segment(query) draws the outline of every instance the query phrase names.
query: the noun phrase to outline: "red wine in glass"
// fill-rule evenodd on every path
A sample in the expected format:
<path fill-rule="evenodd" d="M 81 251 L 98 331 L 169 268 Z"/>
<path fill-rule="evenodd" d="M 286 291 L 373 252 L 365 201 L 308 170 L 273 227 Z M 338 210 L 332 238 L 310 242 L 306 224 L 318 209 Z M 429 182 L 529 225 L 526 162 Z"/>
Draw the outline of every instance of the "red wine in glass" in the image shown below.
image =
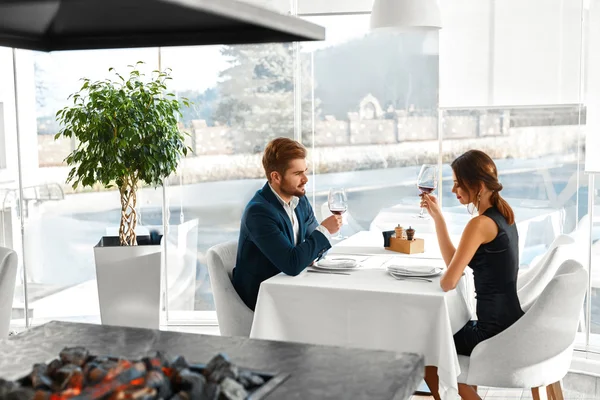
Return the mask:
<path fill-rule="evenodd" d="M 435 189 L 435 187 L 422 186 L 418 186 L 418 188 L 421 192 L 423 194 L 428 194 L 432 193 Z"/>
<path fill-rule="evenodd" d="M 333 214 L 337 215 L 341 215 L 347 211 L 347 207 L 330 207 L 330 212 Z"/>
<path fill-rule="evenodd" d="M 348 207 L 348 201 L 345 189 L 343 188 L 331 188 L 329 192 L 328 199 L 328 204 L 330 212 L 335 215 L 342 215 L 347 211 Z M 332 237 L 335 239 L 341 239 L 343 238 L 339 230 L 337 235 Z"/>
<path fill-rule="evenodd" d="M 420 192 L 421 192 L 420 196 L 423 196 L 425 194 L 431 194 L 435 190 L 437 186 L 438 174 L 438 166 L 431 164 L 424 164 L 422 166 L 417 179 L 417 186 Z M 427 218 L 424 214 L 424 208 L 421 209 L 418 215 L 419 218 Z"/>

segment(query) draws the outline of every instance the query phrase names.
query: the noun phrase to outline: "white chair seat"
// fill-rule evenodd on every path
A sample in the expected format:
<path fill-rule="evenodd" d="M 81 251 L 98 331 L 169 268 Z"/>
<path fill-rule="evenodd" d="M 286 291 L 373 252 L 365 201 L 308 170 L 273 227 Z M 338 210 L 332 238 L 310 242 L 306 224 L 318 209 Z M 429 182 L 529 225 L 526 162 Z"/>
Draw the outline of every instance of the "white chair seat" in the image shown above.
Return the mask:
<path fill-rule="evenodd" d="M 217 312 L 217 318 L 221 335 L 224 336 L 240 336 L 249 337 L 254 315 L 253 311 L 246 306 L 237 293 L 231 281 L 232 275 L 232 271 L 236 263 L 237 247 L 237 242 L 232 241 L 225 243 L 219 244 L 210 248 L 207 254 L 207 261 L 210 280 Z"/>

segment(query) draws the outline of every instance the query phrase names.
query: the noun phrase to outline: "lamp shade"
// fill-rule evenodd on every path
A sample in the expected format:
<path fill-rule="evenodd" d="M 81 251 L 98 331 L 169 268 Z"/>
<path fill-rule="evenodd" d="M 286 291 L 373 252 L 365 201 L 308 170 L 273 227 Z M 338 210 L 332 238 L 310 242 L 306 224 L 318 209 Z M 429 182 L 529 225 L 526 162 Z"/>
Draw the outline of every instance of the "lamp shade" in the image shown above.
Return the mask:
<path fill-rule="evenodd" d="M 428 30 L 441 28 L 441 18 L 439 5 L 437 0 L 375 0 L 372 11 L 370 23 L 371 29 L 380 29 L 384 28 L 388 29 L 407 30 Z"/>

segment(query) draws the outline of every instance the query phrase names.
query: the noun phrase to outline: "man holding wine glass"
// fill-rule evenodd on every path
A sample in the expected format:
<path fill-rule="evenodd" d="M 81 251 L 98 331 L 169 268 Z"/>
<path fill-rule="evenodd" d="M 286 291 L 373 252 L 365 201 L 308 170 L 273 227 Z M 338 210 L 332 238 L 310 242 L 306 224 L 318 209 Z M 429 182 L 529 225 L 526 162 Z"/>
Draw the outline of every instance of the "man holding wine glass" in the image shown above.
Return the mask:
<path fill-rule="evenodd" d="M 332 214 L 341 216 L 347 211 L 348 205 L 347 196 L 344 188 L 331 188 L 329 192 L 328 199 L 328 203 L 329 209 Z M 341 230 L 338 230 L 338 234 L 331 239 L 341 239 L 345 238 L 341 235 Z M 342 223 L 343 225 L 343 218 Z"/>
<path fill-rule="evenodd" d="M 233 271 L 233 284 L 240 297 L 249 308 L 254 310 L 261 282 L 281 273 L 296 276 L 331 247 L 330 241 L 331 235 L 339 231 L 342 223 L 341 214 L 335 214 L 325 219 L 319 225 L 309 202 L 305 195 L 305 186 L 307 182 L 306 148 L 298 142 L 287 138 L 276 138 L 266 146 L 262 161 L 268 182 L 255 194 L 246 207 L 242 217 L 237 252 L 236 265 Z"/>

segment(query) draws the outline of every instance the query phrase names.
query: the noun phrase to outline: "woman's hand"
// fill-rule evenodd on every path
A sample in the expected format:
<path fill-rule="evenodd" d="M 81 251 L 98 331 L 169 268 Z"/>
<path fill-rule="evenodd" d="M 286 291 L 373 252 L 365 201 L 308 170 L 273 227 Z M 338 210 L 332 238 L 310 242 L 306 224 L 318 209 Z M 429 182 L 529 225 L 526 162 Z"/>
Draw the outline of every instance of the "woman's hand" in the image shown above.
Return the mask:
<path fill-rule="evenodd" d="M 430 216 L 435 220 L 443 217 L 440 207 L 435 196 L 427 194 L 421 194 L 421 201 L 420 206 L 426 209 Z"/>

